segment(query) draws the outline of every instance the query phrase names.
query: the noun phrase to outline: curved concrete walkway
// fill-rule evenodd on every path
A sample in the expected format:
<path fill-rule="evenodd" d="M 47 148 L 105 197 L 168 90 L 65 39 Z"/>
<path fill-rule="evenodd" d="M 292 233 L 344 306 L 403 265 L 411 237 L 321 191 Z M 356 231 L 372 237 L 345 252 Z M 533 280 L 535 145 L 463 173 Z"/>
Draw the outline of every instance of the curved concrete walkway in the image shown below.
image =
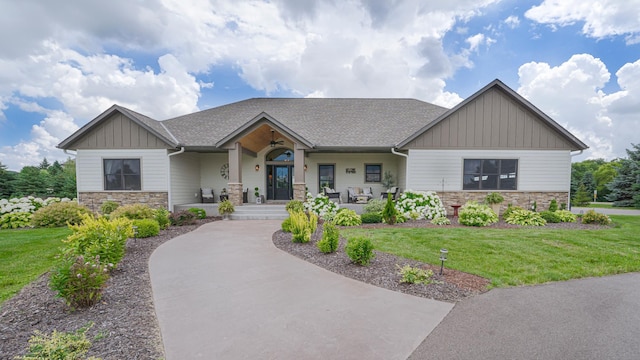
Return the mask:
<path fill-rule="evenodd" d="M 183 359 L 406 359 L 449 312 L 454 305 L 399 293 L 372 286 L 332 273 L 275 248 L 270 237 L 280 226 L 280 221 L 221 221 L 204 225 L 195 231 L 176 238 L 162 245 L 152 254 L 149 264 L 156 311 L 162 334 L 167 360 Z"/>

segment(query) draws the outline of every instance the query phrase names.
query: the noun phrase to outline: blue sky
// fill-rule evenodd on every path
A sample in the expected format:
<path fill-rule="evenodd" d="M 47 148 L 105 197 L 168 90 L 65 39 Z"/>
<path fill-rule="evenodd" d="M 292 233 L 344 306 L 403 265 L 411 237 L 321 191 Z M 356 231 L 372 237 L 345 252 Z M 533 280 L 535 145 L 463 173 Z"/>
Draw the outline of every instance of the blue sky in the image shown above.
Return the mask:
<path fill-rule="evenodd" d="M 68 158 L 54 146 L 113 104 L 119 104 L 160 120 L 252 97 L 409 97 L 451 107 L 498 77 L 589 145 L 590 149 L 575 159 L 623 157 L 630 144 L 640 142 L 640 0 L 583 0 L 527 1 L 467 0 L 432 2 L 416 0 L 385 1 L 367 0 L 328 1 L 296 0 L 251 1 L 149 0 L 132 3 L 126 0 L 53 2 L 45 0 L 20 1 L 0 0 L 0 33 L 14 35 L 0 37 L 0 162 L 13 170 L 39 163 L 45 156 L 51 162 Z"/>

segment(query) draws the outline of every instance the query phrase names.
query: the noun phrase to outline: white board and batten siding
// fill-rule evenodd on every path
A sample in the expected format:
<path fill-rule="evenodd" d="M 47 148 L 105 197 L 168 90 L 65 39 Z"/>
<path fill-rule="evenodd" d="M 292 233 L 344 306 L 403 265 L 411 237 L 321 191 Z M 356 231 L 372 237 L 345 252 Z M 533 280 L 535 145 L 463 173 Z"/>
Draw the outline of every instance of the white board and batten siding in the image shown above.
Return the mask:
<path fill-rule="evenodd" d="M 410 150 L 407 166 L 407 188 L 414 190 L 425 190 L 442 191 L 444 182 L 444 191 L 462 191 L 462 185 L 464 159 L 518 159 L 517 191 L 552 192 L 568 192 L 570 188 L 570 177 L 571 161 L 570 152 L 566 150 Z"/>
<path fill-rule="evenodd" d="M 166 149 L 99 149 L 95 150 L 85 149 L 78 149 L 76 158 L 77 170 L 77 187 L 79 192 L 97 192 L 104 191 L 104 180 L 103 159 L 140 159 L 141 167 L 141 175 L 142 187 L 141 191 L 152 192 L 164 192 L 168 191 L 168 158 Z"/>

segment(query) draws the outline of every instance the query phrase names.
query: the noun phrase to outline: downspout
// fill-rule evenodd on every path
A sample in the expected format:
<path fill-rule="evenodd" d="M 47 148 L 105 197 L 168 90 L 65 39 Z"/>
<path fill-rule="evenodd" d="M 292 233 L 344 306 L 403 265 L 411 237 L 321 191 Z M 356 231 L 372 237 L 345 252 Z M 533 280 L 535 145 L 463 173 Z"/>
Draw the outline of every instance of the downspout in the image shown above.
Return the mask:
<path fill-rule="evenodd" d="M 408 168 L 408 160 L 409 156 L 407 154 L 401 153 L 397 151 L 396 150 L 395 146 L 391 148 L 391 152 L 392 154 L 404 157 L 407 159 L 405 163 L 405 188 L 408 183 L 409 183 Z"/>
<path fill-rule="evenodd" d="M 568 209 L 571 210 L 571 189 L 570 187 L 568 195 L 568 199 L 567 203 L 568 205 Z M 582 149 L 577 152 L 578 153 L 572 154 L 570 151 L 570 157 L 572 158 L 576 156 L 580 155 L 583 153 L 584 149 Z M 569 170 L 569 174 L 570 184 L 571 182 L 571 172 L 572 170 L 570 165 Z M 573 161 L 569 162 L 572 163 L 572 162 Z"/>
<path fill-rule="evenodd" d="M 76 202 L 80 203 L 79 202 L 80 197 L 79 196 L 79 190 L 77 187 L 78 172 L 77 174 L 78 168 L 76 163 Z M 70 153 L 68 149 L 63 149 L 63 152 L 68 155 L 70 156 L 77 157 L 77 152 L 73 153 Z"/>
<path fill-rule="evenodd" d="M 173 212 L 172 209 L 173 204 L 172 203 L 172 194 L 171 173 L 171 162 L 170 158 L 167 165 L 168 167 L 167 171 L 168 177 L 168 205 L 169 211 Z M 169 153 L 168 156 L 169 158 L 176 155 L 181 154 L 185 152 L 185 148 L 181 147 L 179 151 L 173 153 Z"/>

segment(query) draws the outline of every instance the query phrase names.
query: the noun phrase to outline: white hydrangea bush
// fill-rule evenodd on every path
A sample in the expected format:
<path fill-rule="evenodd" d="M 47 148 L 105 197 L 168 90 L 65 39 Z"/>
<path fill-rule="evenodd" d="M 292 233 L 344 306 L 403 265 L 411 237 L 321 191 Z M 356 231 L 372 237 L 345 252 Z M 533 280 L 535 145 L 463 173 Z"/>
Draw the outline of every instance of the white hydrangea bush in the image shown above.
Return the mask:
<path fill-rule="evenodd" d="M 307 192 L 306 199 L 303 205 L 306 211 L 313 213 L 319 217 L 325 220 L 329 220 L 333 219 L 339 208 L 339 205 L 332 201 L 326 196 L 320 193 L 314 197 L 311 193 Z"/>
<path fill-rule="evenodd" d="M 433 191 L 421 191 L 407 190 L 402 193 L 400 197 L 396 202 L 395 206 L 397 211 L 406 219 L 424 219 L 431 220 L 438 217 L 446 217 L 446 210 L 438 195 Z"/>
<path fill-rule="evenodd" d="M 26 197 L 8 199 L 0 199 L 0 215 L 11 213 L 33 213 L 42 207 L 49 205 L 55 202 L 66 202 L 71 201 L 71 199 L 65 198 L 59 199 L 61 198 L 52 197 L 45 199 L 38 198 L 31 196 Z"/>

